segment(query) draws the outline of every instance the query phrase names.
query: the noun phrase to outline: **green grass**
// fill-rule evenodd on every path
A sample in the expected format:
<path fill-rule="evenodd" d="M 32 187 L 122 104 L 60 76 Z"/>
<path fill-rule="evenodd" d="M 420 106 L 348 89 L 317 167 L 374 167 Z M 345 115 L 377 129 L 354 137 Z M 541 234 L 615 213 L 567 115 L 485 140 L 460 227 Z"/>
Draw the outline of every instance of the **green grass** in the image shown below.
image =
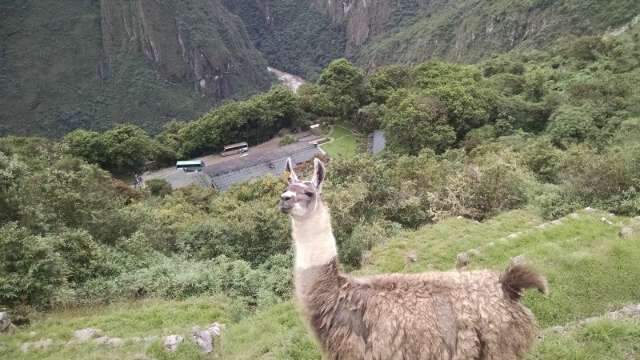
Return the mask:
<path fill-rule="evenodd" d="M 325 150 L 330 157 L 347 158 L 355 156 L 359 151 L 359 144 L 360 138 L 354 134 L 351 130 L 341 125 L 336 125 L 328 136 L 333 140 L 326 144 L 322 145 L 322 149 Z"/>
<path fill-rule="evenodd" d="M 551 292 L 547 298 L 529 291 L 524 301 L 532 309 L 543 329 L 602 314 L 628 303 L 640 303 L 640 234 L 623 240 L 617 235 L 621 225 L 633 223 L 640 229 L 640 221 L 621 217 L 612 218 L 613 226 L 600 220 L 606 213 L 585 211 L 563 219 L 558 223 L 539 227 L 544 222 L 534 211 L 517 210 L 501 214 L 483 223 L 464 219 L 450 218 L 437 224 L 401 233 L 373 251 L 370 262 L 357 273 L 364 274 L 387 272 L 415 272 L 429 270 L 448 270 L 454 267 L 456 254 L 476 247 L 480 253 L 471 260 L 471 268 L 504 269 L 512 256 L 523 255 L 549 279 Z M 64 311 L 45 315 L 30 326 L 0 341 L 0 358 L 21 359 L 98 359 L 115 358 L 130 359 L 143 357 L 182 359 L 204 358 L 189 338 L 177 353 L 165 353 L 159 340 L 149 344 L 128 344 L 115 350 L 95 345 L 80 345 L 65 347 L 60 345 L 70 339 L 74 330 L 86 327 L 98 327 L 109 335 L 126 338 L 150 335 L 188 334 L 192 325 L 204 325 L 216 321 L 228 324 L 212 358 L 233 359 L 319 359 L 319 354 L 292 301 L 261 309 L 251 316 L 227 300 L 215 298 L 195 298 L 185 301 L 148 301 L 88 309 Z M 547 330 L 529 358 L 535 359 L 636 359 L 640 354 L 640 323 L 629 321 L 597 321 L 560 334 Z M 22 354 L 18 349 L 23 342 L 36 340 L 51 337 L 57 344 L 47 351 Z M 417 253 L 417 261 L 409 264 L 405 259 L 408 252 Z"/>
<path fill-rule="evenodd" d="M 619 321 L 601 320 L 578 328 L 562 335 L 551 333 L 546 334 L 541 342 L 537 345 L 536 350 L 529 358 L 534 359 L 599 360 L 623 360 L 640 358 L 640 322 L 631 320 Z"/>
<path fill-rule="evenodd" d="M 153 300 L 63 311 L 43 315 L 28 327 L 19 329 L 14 335 L 3 338 L 0 342 L 0 359 L 92 359 L 139 358 L 146 354 L 158 358 L 166 358 L 160 338 L 146 346 L 142 343 L 134 343 L 126 340 L 136 337 L 155 336 L 161 337 L 173 334 L 188 335 L 193 326 L 206 326 L 215 321 L 226 324 L 238 319 L 242 314 L 243 310 L 225 298 L 213 297 L 203 297 L 179 301 L 169 301 Z M 126 342 L 123 347 L 113 348 L 89 343 L 70 346 L 64 344 L 73 339 L 73 331 L 87 327 L 98 328 L 107 336 L 124 338 Z M 32 342 L 48 338 L 53 339 L 53 345 L 45 351 L 30 351 L 23 354 L 19 347 L 25 342 Z M 192 341 L 185 341 L 185 345 L 173 358 L 193 358 L 199 352 Z"/>

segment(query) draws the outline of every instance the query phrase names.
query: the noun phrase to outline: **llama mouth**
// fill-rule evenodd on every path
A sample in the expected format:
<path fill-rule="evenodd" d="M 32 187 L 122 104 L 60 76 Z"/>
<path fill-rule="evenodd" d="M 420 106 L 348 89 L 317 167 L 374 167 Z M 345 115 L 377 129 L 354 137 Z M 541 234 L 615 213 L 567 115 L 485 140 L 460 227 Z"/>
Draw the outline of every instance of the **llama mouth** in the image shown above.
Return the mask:
<path fill-rule="evenodd" d="M 289 214 L 291 211 L 292 207 L 286 206 L 281 204 L 279 207 L 281 212 L 285 214 Z"/>

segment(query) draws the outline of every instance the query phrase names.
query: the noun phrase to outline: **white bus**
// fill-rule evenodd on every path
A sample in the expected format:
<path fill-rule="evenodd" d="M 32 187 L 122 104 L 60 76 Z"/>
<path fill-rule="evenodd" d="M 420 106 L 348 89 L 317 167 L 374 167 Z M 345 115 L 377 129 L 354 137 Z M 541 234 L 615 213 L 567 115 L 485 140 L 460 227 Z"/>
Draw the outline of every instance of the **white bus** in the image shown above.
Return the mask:
<path fill-rule="evenodd" d="M 178 161 L 176 164 L 176 169 L 181 169 L 185 172 L 198 172 L 202 171 L 205 166 L 205 165 L 204 161 L 200 160 L 195 160 L 191 161 Z"/>
<path fill-rule="evenodd" d="M 238 143 L 224 146 L 224 151 L 220 154 L 223 156 L 227 156 L 236 154 L 241 153 L 247 153 L 249 148 L 247 142 L 240 142 L 242 143 Z"/>

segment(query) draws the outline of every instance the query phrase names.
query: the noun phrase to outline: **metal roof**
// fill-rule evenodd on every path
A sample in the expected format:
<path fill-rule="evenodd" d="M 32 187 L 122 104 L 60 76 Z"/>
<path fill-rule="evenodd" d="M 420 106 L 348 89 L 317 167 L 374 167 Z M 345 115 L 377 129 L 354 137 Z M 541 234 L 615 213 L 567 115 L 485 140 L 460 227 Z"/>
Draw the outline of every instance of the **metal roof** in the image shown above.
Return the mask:
<path fill-rule="evenodd" d="M 190 160 L 188 161 L 177 161 L 176 166 L 183 166 L 198 165 L 196 166 L 204 165 L 204 162 L 201 160 Z"/>

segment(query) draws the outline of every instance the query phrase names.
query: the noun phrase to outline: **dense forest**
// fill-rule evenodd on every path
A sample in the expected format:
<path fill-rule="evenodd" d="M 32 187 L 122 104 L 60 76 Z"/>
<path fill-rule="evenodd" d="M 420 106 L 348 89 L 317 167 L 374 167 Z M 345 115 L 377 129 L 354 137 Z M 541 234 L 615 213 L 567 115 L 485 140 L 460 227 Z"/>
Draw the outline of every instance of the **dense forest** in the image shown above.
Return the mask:
<path fill-rule="evenodd" d="M 121 180 L 152 161 L 159 164 L 219 150 L 224 143 L 242 139 L 257 144 L 284 129 L 302 127 L 316 121 L 347 124 L 359 130 L 385 129 L 390 147 L 382 156 L 334 159 L 329 162 L 330 177 L 325 196 L 330 206 L 342 261 L 351 269 L 359 268 L 367 251 L 401 229 L 413 229 L 454 216 L 483 221 L 505 210 L 532 206 L 545 218 L 553 219 L 590 205 L 617 215 L 640 215 L 640 89 L 640 31 L 636 27 L 618 36 L 581 37 L 563 41 L 545 51 L 519 51 L 497 56 L 474 66 L 435 61 L 412 66 L 392 65 L 369 74 L 341 58 L 323 69 L 317 81 L 303 86 L 297 95 L 280 86 L 245 101 L 228 102 L 191 122 L 172 122 L 156 137 L 133 125 L 123 125 L 104 132 L 76 130 L 57 142 L 41 138 L 3 137 L 0 142 L 0 304 L 27 316 L 30 311 L 153 297 L 180 299 L 198 295 L 223 293 L 252 309 L 289 298 L 291 256 L 288 222 L 275 205 L 285 179 L 268 178 L 235 187 L 224 193 L 196 187 L 174 191 L 161 185 L 136 190 Z"/>

